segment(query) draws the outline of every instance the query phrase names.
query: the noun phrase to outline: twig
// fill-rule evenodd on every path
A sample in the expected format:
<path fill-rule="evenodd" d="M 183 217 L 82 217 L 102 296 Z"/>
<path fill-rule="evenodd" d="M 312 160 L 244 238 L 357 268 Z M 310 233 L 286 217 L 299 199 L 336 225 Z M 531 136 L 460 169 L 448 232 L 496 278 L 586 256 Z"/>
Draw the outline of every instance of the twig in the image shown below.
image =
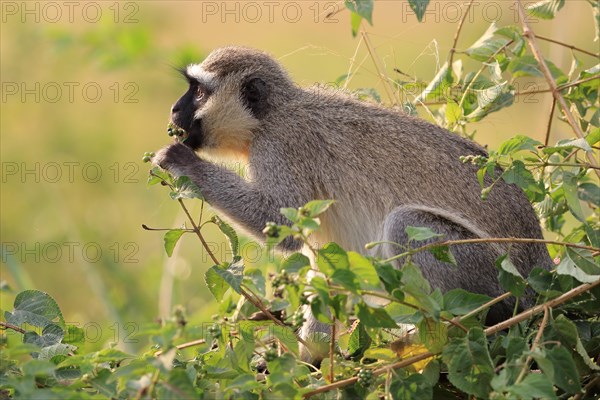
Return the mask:
<path fill-rule="evenodd" d="M 532 353 L 538 345 L 541 339 L 543 332 L 548 320 L 549 311 L 549 307 L 544 307 L 544 316 L 539 326 L 538 331 L 530 349 L 530 353 Z M 533 356 L 530 354 L 527 358 L 522 368 L 520 373 L 515 382 L 515 384 L 520 383 L 525 376 L 527 372 L 529 365 L 533 359 Z"/>
<path fill-rule="evenodd" d="M 466 314 L 460 317 L 457 317 L 452 320 L 463 321 L 471 317 L 499 302 L 504 300 L 512 296 L 513 295 L 511 292 L 507 292 L 489 301 Z"/>
<path fill-rule="evenodd" d="M 145 224 L 143 224 L 141 225 L 144 230 L 153 231 L 162 231 L 181 230 L 187 232 L 194 232 L 194 230 L 192 229 L 171 228 L 154 228 L 150 227 Z"/>
<path fill-rule="evenodd" d="M 218 266 L 220 263 L 214 254 L 210 249 L 201 232 L 190 213 L 189 212 L 182 199 L 177 199 L 193 227 L 193 231 L 197 234 L 204 248 L 212 260 Z"/>
<path fill-rule="evenodd" d="M 554 97 L 560 105 L 567 120 L 577 137 L 584 139 L 585 136 L 570 110 L 569 106 L 560 92 L 548 66 L 547 65 L 535 41 L 535 34 L 529 27 L 523 6 L 520 0 L 515 0 L 515 4 L 518 10 L 522 25 L 523 25 L 523 36 L 527 39 L 529 46 L 543 73 Z M 598 164 L 592 152 L 586 152 L 586 155 L 591 165 L 598 166 Z M 600 176 L 600 171 L 595 170 L 599 178 Z"/>
<path fill-rule="evenodd" d="M 600 57 L 600 54 L 591 52 L 577 47 L 560 41 L 542 36 L 538 34 L 535 34 L 536 38 L 553 43 L 569 48 L 572 50 L 578 51 L 596 58 Z"/>
<path fill-rule="evenodd" d="M 553 97 L 552 106 L 551 105 L 551 110 L 548 122 L 546 134 L 544 142 L 544 146 L 548 146 L 551 132 L 551 128 L 556 104 L 556 98 Z"/>
<path fill-rule="evenodd" d="M 600 375 L 597 375 L 586 384 L 583 389 L 583 392 L 579 393 L 573 397 L 573 400 L 579 400 L 583 398 L 587 395 L 589 390 L 598 385 L 600 388 Z"/>
<path fill-rule="evenodd" d="M 22 334 L 25 334 L 26 332 L 27 331 L 15 325 L 9 323 L 3 322 L 0 321 L 0 327 L 2 327 L 5 329 L 9 329 L 13 330 Z"/>
<path fill-rule="evenodd" d="M 389 83 L 389 78 L 385 72 L 385 70 L 380 64 L 379 60 L 371 43 L 367 33 L 365 31 L 361 31 L 361 34 L 366 46 L 370 56 L 372 59 L 377 72 L 383 83 L 384 89 L 390 101 L 394 105 L 398 105 L 398 101 L 394 95 L 394 91 L 391 87 Z"/>
<path fill-rule="evenodd" d="M 467 17 L 470 9 L 474 0 L 471 0 L 467 5 L 464 14 L 461 19 L 458 26 L 453 39 L 453 43 L 448 55 L 447 61 L 448 69 L 449 74 L 452 69 L 453 58 L 456 51 L 456 47 L 462 28 Z"/>
<path fill-rule="evenodd" d="M 335 378 L 334 369 L 334 352 L 335 348 L 336 326 L 336 320 L 335 316 L 332 316 L 333 324 L 332 322 L 331 334 L 329 354 L 330 356 L 330 373 L 329 380 L 332 384 L 334 381 L 334 376 Z"/>
<path fill-rule="evenodd" d="M 191 347 L 206 343 L 206 339 L 200 339 L 188 342 L 175 346 L 178 350 L 180 350 Z M 159 356 L 165 351 L 162 350 L 155 352 L 155 356 Z"/>
<path fill-rule="evenodd" d="M 486 329 L 485 331 L 486 335 L 490 335 L 496 333 L 525 320 L 536 314 L 540 313 L 546 307 L 553 308 L 583 293 L 588 291 L 597 286 L 600 285 L 600 278 L 594 282 L 581 285 L 565 293 L 560 296 L 546 302 L 546 303 L 536 306 L 517 315 L 507 320 Z"/>
<path fill-rule="evenodd" d="M 384 262 L 388 262 L 436 247 L 454 245 L 458 245 L 476 243 L 530 243 L 551 244 L 564 246 L 583 249 L 591 251 L 600 251 L 600 248 L 596 248 L 591 246 L 582 245 L 549 240 L 528 238 L 480 238 L 476 239 L 450 240 L 431 243 L 386 259 Z"/>

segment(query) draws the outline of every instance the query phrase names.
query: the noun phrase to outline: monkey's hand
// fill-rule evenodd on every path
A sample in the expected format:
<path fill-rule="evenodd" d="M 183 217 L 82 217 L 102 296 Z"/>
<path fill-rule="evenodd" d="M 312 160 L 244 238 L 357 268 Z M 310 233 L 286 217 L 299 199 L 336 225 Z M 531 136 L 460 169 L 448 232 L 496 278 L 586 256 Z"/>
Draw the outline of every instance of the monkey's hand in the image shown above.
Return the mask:
<path fill-rule="evenodd" d="M 198 168 L 203 162 L 189 147 L 181 143 L 173 143 L 156 152 L 155 156 L 151 159 L 153 164 L 162 168 L 169 172 L 176 177 L 187 175 L 188 171 L 192 171 Z"/>

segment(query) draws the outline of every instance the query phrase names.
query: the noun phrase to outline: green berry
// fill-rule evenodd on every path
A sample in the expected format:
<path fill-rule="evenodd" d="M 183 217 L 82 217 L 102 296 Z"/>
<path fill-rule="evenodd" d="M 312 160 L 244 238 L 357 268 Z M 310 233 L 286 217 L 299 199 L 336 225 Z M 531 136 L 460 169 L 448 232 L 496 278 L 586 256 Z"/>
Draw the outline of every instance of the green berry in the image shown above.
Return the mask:
<path fill-rule="evenodd" d="M 265 353 L 264 357 L 267 362 L 269 362 L 275 360 L 278 356 L 277 350 L 274 348 L 269 348 Z"/>
<path fill-rule="evenodd" d="M 268 222 L 263 230 L 263 233 L 268 237 L 272 238 L 276 238 L 279 236 L 280 230 L 279 226 L 276 223 L 272 222 Z"/>
<path fill-rule="evenodd" d="M 151 161 L 151 157 L 149 156 L 142 156 L 144 157 L 142 159 L 144 163 L 147 163 Z"/>
<path fill-rule="evenodd" d="M 373 382 L 373 374 L 372 370 L 363 368 L 358 372 L 357 377 L 357 381 L 361 386 L 366 387 L 370 386 Z"/>

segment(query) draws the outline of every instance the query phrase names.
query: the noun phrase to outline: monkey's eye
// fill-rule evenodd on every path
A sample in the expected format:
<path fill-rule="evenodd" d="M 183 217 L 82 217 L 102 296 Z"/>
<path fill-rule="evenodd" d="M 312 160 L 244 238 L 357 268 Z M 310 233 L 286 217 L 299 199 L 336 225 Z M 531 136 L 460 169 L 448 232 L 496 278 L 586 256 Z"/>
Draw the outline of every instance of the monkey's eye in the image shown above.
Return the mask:
<path fill-rule="evenodd" d="M 205 96 L 205 91 L 199 86 L 197 86 L 195 92 L 195 97 L 197 101 L 198 101 L 202 100 Z"/>

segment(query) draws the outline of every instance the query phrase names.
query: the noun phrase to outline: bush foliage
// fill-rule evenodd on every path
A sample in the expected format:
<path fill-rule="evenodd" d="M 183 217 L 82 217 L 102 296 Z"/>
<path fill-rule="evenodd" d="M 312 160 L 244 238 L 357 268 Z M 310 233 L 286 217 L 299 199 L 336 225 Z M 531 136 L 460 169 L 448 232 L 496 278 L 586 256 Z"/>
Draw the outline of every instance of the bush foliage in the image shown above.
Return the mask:
<path fill-rule="evenodd" d="M 80 328 L 66 324 L 57 302 L 48 294 L 30 289 L 16 294 L 13 310 L 5 313 L 1 327 L 22 334 L 22 344 L 1 342 L 0 398 L 175 398 L 383 398 L 404 399 L 447 398 L 542 399 L 597 396 L 600 379 L 600 242 L 598 164 L 593 152 L 600 147 L 600 111 L 598 99 L 600 65 L 592 66 L 578 58 L 590 53 L 572 46 L 573 66 L 565 72 L 539 54 L 538 39 L 525 22 L 524 15 L 551 20 L 565 1 L 543 0 L 525 9 L 517 2 L 523 24 L 498 27 L 495 23 L 460 56 L 477 61 L 477 68 L 467 71 L 454 48 L 434 78 L 425 85 L 415 79 L 393 81 L 391 101 L 410 112 L 425 106 L 435 122 L 463 136 L 474 137 L 468 125 L 512 104 L 521 93 L 514 88 L 520 77 L 543 77 L 555 101 L 547 123 L 561 123 L 574 137 L 554 143 L 542 143 L 524 135 L 515 136 L 484 157 L 465 154 L 463 162 L 479 165 L 478 178 L 484 200 L 499 179 L 523 188 L 553 240 L 546 241 L 557 266 L 551 271 L 535 267 L 529 276 L 521 276 L 506 255 L 497 260 L 499 279 L 507 294 L 495 299 L 457 289 L 442 293 L 428 284 L 410 255 L 427 250 L 445 262 L 454 263 L 452 248 L 458 245 L 421 226 L 408 229 L 409 243 L 402 243 L 405 263 L 399 271 L 386 260 L 370 258 L 332 243 L 312 249 L 306 239 L 320 227 L 319 217 L 333 202 L 315 200 L 298 209 L 281 209 L 290 225 L 268 224 L 264 232 L 268 249 L 290 236 L 305 242 L 323 275 L 308 281 L 309 258 L 298 252 L 275 262 L 274 274 L 255 268 L 245 268 L 236 231 L 218 217 L 196 221 L 187 212 L 185 201 L 203 201 L 199 189 L 186 177 L 175 179 L 156 167 L 150 173 L 148 185 L 164 184 L 189 217 L 189 227 L 165 230 L 164 247 L 169 257 L 182 235 L 195 234 L 204 245 L 202 227 L 214 223 L 229 240 L 232 257 L 218 260 L 207 246 L 202 247 L 214 261 L 203 282 L 219 304 L 219 312 L 207 325 L 190 324 L 184 310 L 177 307 L 169 320 L 148 322 L 136 335 L 149 344 L 141 354 L 128 354 L 114 347 L 87 353 L 79 351 L 86 337 Z M 338 339 L 325 335 L 312 338 L 319 348 L 311 348 L 326 355 L 318 367 L 301 361 L 298 351 L 303 341 L 295 332 L 304 323 L 303 308 L 309 306 L 318 320 L 336 327 Z M 536 306 L 492 327 L 483 326 L 485 314 L 491 305 L 509 296 L 520 297 L 528 286 L 537 294 Z M 363 19 L 371 23 L 373 0 L 347 1 L 353 33 L 357 35 Z M 408 3 L 421 21 L 429 1 L 413 0 Z M 403 92 L 420 90 L 412 101 L 400 101 Z M 379 95 L 371 88 L 358 94 L 378 99 Z M 427 246 L 419 243 L 434 237 L 438 241 Z M 598 23 L 598 4 L 590 2 Z M 492 177 L 492 185 L 484 186 L 484 176 Z M 498 241 L 517 241 L 512 238 L 494 238 Z M 458 26 L 454 47 L 463 22 Z"/>

